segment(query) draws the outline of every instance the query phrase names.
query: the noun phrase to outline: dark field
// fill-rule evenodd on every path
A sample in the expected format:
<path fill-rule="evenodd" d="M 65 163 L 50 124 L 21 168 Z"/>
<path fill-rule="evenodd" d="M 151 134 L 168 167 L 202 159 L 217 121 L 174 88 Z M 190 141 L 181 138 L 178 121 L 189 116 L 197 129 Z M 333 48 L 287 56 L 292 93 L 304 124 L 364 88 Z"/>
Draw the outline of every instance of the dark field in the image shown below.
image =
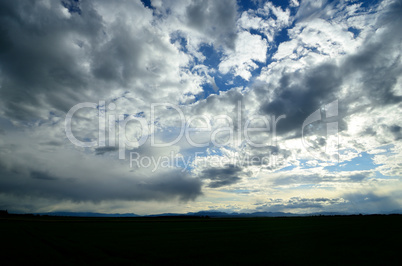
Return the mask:
<path fill-rule="evenodd" d="M 390 215 L 388 216 L 348 216 L 272 218 L 218 219 L 186 218 L 82 218 L 11 216 L 0 218 L 0 226 L 2 246 L 0 264 L 109 264 L 257 264 L 359 264 L 402 264 L 402 215 Z"/>

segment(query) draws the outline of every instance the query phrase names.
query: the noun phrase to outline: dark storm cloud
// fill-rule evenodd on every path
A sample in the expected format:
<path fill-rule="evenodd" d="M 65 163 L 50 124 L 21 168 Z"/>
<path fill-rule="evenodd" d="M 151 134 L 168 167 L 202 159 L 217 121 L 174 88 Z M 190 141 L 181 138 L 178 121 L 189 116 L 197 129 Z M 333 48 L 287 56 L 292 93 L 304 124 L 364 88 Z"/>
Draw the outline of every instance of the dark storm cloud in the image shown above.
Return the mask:
<path fill-rule="evenodd" d="M 342 69 L 344 75 L 362 75 L 363 89 L 358 91 L 359 95 L 352 95 L 356 97 L 366 96 L 373 105 L 380 106 L 391 104 L 399 104 L 402 100 L 402 96 L 395 95 L 393 89 L 397 82 L 398 77 L 401 72 L 402 68 L 400 60 L 400 50 L 399 45 L 402 40 L 402 37 L 399 33 L 402 22 L 401 18 L 402 14 L 400 7 L 397 7 L 393 12 L 385 13 L 389 16 L 395 18 L 392 22 L 387 20 L 383 20 L 385 30 L 378 36 L 378 40 L 372 41 L 365 46 L 361 51 L 356 54 L 349 56 L 345 63 L 343 64 Z"/>
<path fill-rule="evenodd" d="M 63 144 L 63 142 L 62 141 L 50 140 L 52 141 L 48 141 L 40 143 L 41 145 L 56 146 L 56 147 L 64 145 Z"/>
<path fill-rule="evenodd" d="M 146 178 L 135 177 L 131 178 L 115 176 L 87 176 L 66 178 L 57 176 L 43 171 L 32 171 L 27 175 L 25 169 L 9 170 L 4 167 L 0 170 L 0 193 L 8 194 L 18 196 L 27 196 L 61 200 L 70 200 L 76 202 L 90 201 L 95 203 L 110 200 L 123 200 L 146 201 L 152 200 L 161 201 L 176 199 L 184 201 L 193 200 L 202 194 L 201 189 L 201 181 L 198 179 L 190 178 L 184 173 L 178 170 L 162 175 L 155 174 L 152 177 Z"/>
<path fill-rule="evenodd" d="M 30 173 L 31 178 L 45 180 L 56 180 L 58 179 L 46 173 L 38 171 L 34 171 Z"/>
<path fill-rule="evenodd" d="M 384 134 L 379 134 L 378 130 L 377 130 L 373 127 L 369 126 L 364 129 L 361 133 L 362 136 L 375 136 L 380 142 L 385 144 L 389 142 L 389 137 L 390 135 L 392 140 L 392 137 L 394 141 L 397 141 L 402 139 L 402 127 L 396 124 L 392 125 L 380 124 L 377 129 L 381 129 Z"/>
<path fill-rule="evenodd" d="M 110 28 L 113 33 L 112 38 L 104 44 L 99 46 L 97 50 L 93 52 L 93 67 L 92 71 L 96 79 L 108 81 L 114 81 L 123 86 L 128 86 L 128 83 L 134 78 L 143 77 L 147 75 L 146 73 L 139 63 L 142 59 L 143 49 L 143 45 L 142 41 L 138 39 L 138 36 L 134 36 L 127 27 L 126 28 L 123 21 L 118 21 Z"/>
<path fill-rule="evenodd" d="M 390 132 L 394 135 L 394 140 L 398 140 L 402 139 L 402 129 L 401 127 L 397 125 L 394 125 L 389 128 Z"/>
<path fill-rule="evenodd" d="M 59 117 L 77 103 L 88 101 L 95 102 L 110 95 L 111 89 L 125 87 L 136 78 L 140 88 L 135 88 L 137 97 L 151 95 L 148 89 L 141 91 L 141 86 L 153 79 L 168 67 L 168 62 L 147 62 L 153 69 L 151 73 L 144 64 L 144 57 L 148 56 L 145 50 L 149 48 L 150 41 L 154 48 L 160 51 L 166 50 L 161 40 L 155 37 L 152 32 L 146 29 L 140 30 L 143 25 L 134 28 L 142 34 L 133 33 L 133 27 L 126 20 L 124 16 L 114 18 L 113 22 L 107 21 L 98 12 L 99 7 L 96 2 L 86 1 L 79 2 L 79 13 L 76 9 L 77 2 L 69 2 L 49 1 L 49 7 L 38 1 L 1 1 L 0 6 L 0 44 L 1 96 L 2 107 L 5 117 L 21 121 L 40 118 L 48 118 L 50 112 L 56 112 Z M 127 6 L 139 14 L 132 14 L 133 18 L 142 13 L 143 4 L 134 2 Z M 63 17 L 63 5 L 69 9 L 69 17 Z"/>
<path fill-rule="evenodd" d="M 302 124 L 307 117 L 318 109 L 324 104 L 328 104 L 337 99 L 336 95 L 342 83 L 342 77 L 338 68 L 332 64 L 324 64 L 309 71 L 304 75 L 297 72 L 285 74 L 281 77 L 280 83 L 280 87 L 276 89 L 273 101 L 262 104 L 261 111 L 266 114 L 278 116 L 286 114 L 286 118 L 278 122 L 277 133 L 282 134 L 297 131 L 293 134 L 297 137 L 301 135 Z M 258 93 L 263 93 L 263 90 L 259 89 Z"/>
<path fill-rule="evenodd" d="M 205 0 L 201 1 L 193 1 L 186 9 L 187 19 L 189 26 L 204 33 L 204 34 L 217 40 L 218 44 L 223 45 L 230 49 L 235 49 L 235 41 L 237 37 L 236 28 L 237 5 L 235 1 L 230 0 L 214 1 L 208 1 Z"/>
<path fill-rule="evenodd" d="M 210 168 L 202 171 L 201 175 L 201 179 L 206 179 L 211 181 L 208 186 L 212 188 L 217 188 L 225 186 L 234 184 L 240 181 L 241 179 L 239 176 L 242 170 L 240 167 L 230 164 L 222 168 Z"/>
<path fill-rule="evenodd" d="M 61 19 L 58 10 L 60 3 L 51 1 L 50 9 L 36 1 L 0 1 L 0 26 L 0 65 L 2 80 L 1 93 L 6 116 L 22 120 L 41 115 L 33 109 L 48 104 L 58 110 L 67 110 L 80 100 L 78 94 L 83 92 L 87 82 L 87 77 L 82 73 L 77 56 L 66 41 L 67 36 L 95 41 L 97 35 L 101 32 L 102 26 L 101 17 L 86 3 L 86 11 L 80 15 L 73 13 L 70 20 Z"/>
<path fill-rule="evenodd" d="M 360 182 L 364 180 L 367 176 L 364 174 L 356 174 L 348 176 L 349 179 L 354 182 Z"/>

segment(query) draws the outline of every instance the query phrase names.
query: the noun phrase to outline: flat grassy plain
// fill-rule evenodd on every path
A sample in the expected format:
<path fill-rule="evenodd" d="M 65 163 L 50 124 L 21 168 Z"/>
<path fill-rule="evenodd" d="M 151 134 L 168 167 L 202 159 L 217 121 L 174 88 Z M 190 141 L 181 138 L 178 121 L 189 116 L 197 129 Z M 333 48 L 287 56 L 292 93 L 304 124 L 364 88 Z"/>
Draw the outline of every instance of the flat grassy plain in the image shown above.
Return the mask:
<path fill-rule="evenodd" d="M 0 218 L 0 238 L 2 242 L 0 265 L 17 264 L 73 264 L 77 265 L 96 264 L 189 264 L 193 265 L 252 264 L 317 264 L 373 264 L 402 265 L 402 215 L 354 216 L 329 216 L 274 218 L 170 218 L 83 218 L 9 215 Z"/>

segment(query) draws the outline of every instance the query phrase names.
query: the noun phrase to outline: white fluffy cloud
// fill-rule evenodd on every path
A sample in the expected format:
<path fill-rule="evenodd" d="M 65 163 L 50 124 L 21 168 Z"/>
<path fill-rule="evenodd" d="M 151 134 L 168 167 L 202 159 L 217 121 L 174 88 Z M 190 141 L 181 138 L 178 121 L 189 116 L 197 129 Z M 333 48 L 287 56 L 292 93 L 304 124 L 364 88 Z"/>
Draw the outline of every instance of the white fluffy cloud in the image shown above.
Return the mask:
<path fill-rule="evenodd" d="M 251 35 L 248 31 L 244 31 L 240 32 L 237 40 L 235 44 L 237 49 L 234 51 L 230 51 L 223 59 L 219 65 L 219 71 L 226 75 L 229 71 L 233 71 L 236 76 L 239 76 L 246 80 L 250 79 L 252 75 L 251 72 L 259 67 L 255 62 L 265 63 L 266 59 L 267 47 L 267 42 L 258 35 Z"/>

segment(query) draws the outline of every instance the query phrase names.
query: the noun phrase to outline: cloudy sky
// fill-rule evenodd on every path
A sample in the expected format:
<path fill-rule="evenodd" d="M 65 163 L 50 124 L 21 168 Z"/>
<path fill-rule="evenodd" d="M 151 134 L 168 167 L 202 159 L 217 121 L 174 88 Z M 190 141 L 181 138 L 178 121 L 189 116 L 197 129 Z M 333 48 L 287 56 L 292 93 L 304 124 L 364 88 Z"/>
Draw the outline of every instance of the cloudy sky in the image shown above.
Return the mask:
<path fill-rule="evenodd" d="M 182 213 L 209 210 L 233 212 L 278 211 L 298 213 L 322 212 L 379 213 L 402 210 L 402 33 L 402 0 L 367 1 L 347 0 L 334 1 L 318 0 L 238 1 L 234 0 L 202 1 L 153 0 L 149 1 L 22 0 L 0 2 L 0 208 L 15 212 L 84 211 L 110 213 L 150 214 L 172 212 Z"/>

